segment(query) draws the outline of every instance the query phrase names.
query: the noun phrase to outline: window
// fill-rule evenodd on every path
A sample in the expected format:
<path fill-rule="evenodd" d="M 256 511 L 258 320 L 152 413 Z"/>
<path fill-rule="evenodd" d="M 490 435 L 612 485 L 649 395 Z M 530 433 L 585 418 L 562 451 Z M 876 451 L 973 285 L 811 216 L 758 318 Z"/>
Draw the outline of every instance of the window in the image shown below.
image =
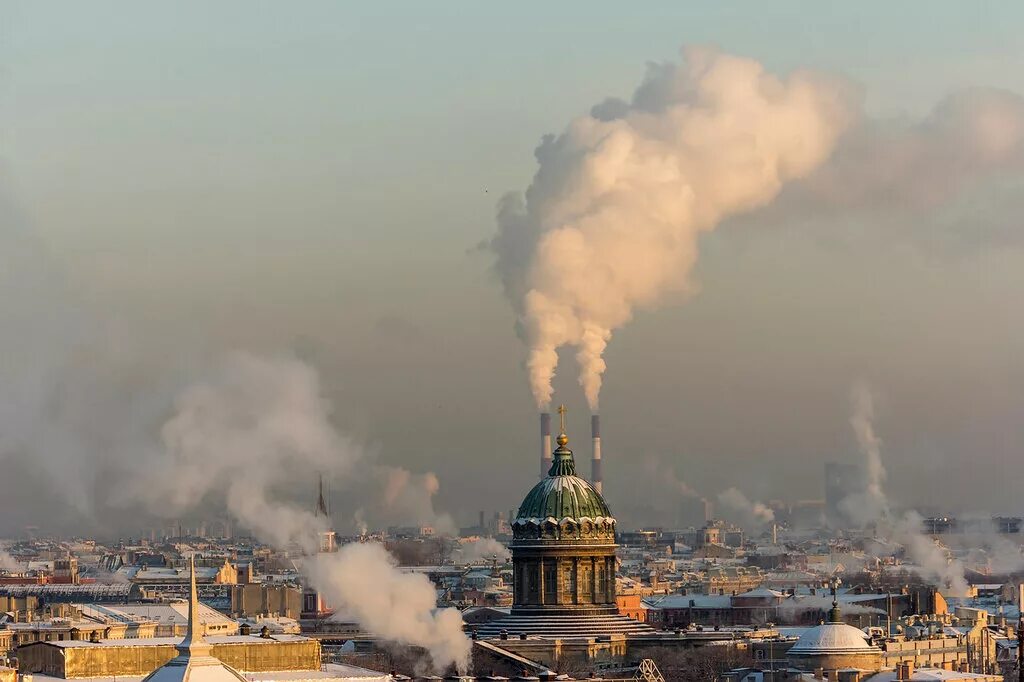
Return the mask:
<path fill-rule="evenodd" d="M 604 602 L 608 601 L 607 593 L 606 572 L 605 570 L 606 566 L 604 560 L 599 560 L 595 565 L 595 579 L 596 593 L 594 596 L 594 602 Z"/>
<path fill-rule="evenodd" d="M 593 603 L 594 600 L 592 580 L 593 576 L 593 567 L 590 560 L 584 559 L 578 565 L 579 577 L 578 575 L 580 603 Z"/>
<path fill-rule="evenodd" d="M 540 568 L 539 563 L 530 563 L 525 566 L 527 578 L 527 601 L 534 604 L 539 602 L 539 590 Z"/>
<path fill-rule="evenodd" d="M 544 561 L 544 599 L 545 603 L 550 604 L 556 603 L 557 599 L 558 584 L 557 573 L 557 564 L 553 561 Z"/>
<path fill-rule="evenodd" d="M 563 580 L 562 583 L 562 603 L 575 603 L 576 599 L 576 578 L 574 562 L 571 560 L 567 560 L 561 562 L 561 568 Z"/>

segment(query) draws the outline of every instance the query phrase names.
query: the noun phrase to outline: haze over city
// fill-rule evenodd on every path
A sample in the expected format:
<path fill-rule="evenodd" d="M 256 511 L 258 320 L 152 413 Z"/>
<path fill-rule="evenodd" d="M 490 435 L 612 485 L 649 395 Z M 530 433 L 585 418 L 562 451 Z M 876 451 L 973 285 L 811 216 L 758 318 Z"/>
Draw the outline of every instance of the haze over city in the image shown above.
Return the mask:
<path fill-rule="evenodd" d="M 0 682 L 241 682 L 472 679 L 746 682 L 1024 682 L 1024 469 L 1017 466 L 1024 437 L 1024 323 L 1016 294 L 1024 285 L 1024 51 L 1019 36 L 1024 8 L 1009 4 L 611 3 L 151 3 L 0 0 Z"/>
<path fill-rule="evenodd" d="M 713 45 L 781 72 L 810 67 L 841 84 L 852 102 L 851 149 L 870 135 L 915 136 L 874 172 L 888 182 L 877 188 L 856 168 L 861 187 L 835 187 L 849 196 L 807 200 L 798 181 L 775 201 L 702 234 L 688 294 L 641 307 L 608 343 L 601 406 L 605 428 L 606 494 L 616 508 L 669 493 L 644 473 L 665 468 L 707 497 L 734 485 L 757 499 L 806 497 L 800 489 L 819 486 L 822 461 L 856 457 L 857 446 L 848 425 L 850 386 L 866 381 L 877 396 L 891 487 L 903 505 L 929 505 L 941 487 L 946 507 L 979 512 L 977 501 L 1018 514 L 1016 458 L 1020 438 L 1022 325 L 1013 294 L 1021 284 L 1019 223 L 1021 50 L 1012 30 L 1015 7 L 978 9 L 953 3 L 877 10 L 781 4 L 770 8 L 662 7 L 657 21 L 608 6 L 498 9 L 466 4 L 404 8 L 401 22 L 385 7 L 311 4 L 298 14 L 273 5 L 223 4 L 196 12 L 112 4 L 7 3 L 3 13 L 3 256 L 17 254 L 10 242 L 29 243 L 38 266 L 14 255 L 93 333 L 109 336 L 96 391 L 135 381 L 133 401 L 168 401 L 168 386 L 186 383 L 231 351 L 303 358 L 318 372 L 334 425 L 387 463 L 438 476 L 441 509 L 463 519 L 493 498 L 495 481 L 527 482 L 534 473 L 534 416 L 514 310 L 503 296 L 490 248 L 499 198 L 529 186 L 537 143 L 608 97 L 630 98 L 649 70 L 680 63 L 683 46 Z M 63 528 L 125 529 L 102 501 L 83 517 L 52 486 L 53 469 L 6 454 L 2 494 L 25 503 L 3 521 L 10 531 L 39 514 Z M 976 164 L 932 122 L 969 89 L 968 105 L 999 97 L 999 135 L 1018 136 L 998 162 Z M 29 319 L 3 327 L 3 347 L 36 348 L 32 333 L 63 335 L 53 306 L 14 278 L 3 293 Z M 556 400 L 570 405 L 570 430 L 585 437 L 588 415 L 570 349 L 564 349 L 554 384 Z M 94 428 L 117 432 L 129 421 L 117 399 Z M 962 155 L 948 176 L 929 167 L 931 155 Z"/>

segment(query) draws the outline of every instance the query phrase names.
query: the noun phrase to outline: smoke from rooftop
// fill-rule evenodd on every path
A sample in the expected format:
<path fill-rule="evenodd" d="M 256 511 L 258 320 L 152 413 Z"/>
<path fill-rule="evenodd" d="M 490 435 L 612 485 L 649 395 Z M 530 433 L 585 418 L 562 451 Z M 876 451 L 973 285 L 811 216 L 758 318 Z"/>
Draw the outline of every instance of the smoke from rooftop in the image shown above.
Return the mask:
<path fill-rule="evenodd" d="M 440 485 L 434 474 L 418 474 L 379 464 L 367 449 L 336 430 L 315 369 L 292 356 L 268 357 L 242 351 L 180 368 L 151 363 L 143 374 L 125 341 L 129 333 L 112 334 L 108 322 L 75 304 L 31 231 L 0 221 L 0 312 L 7 322 L 0 330 L 0 461 L 46 475 L 52 497 L 67 498 L 87 519 L 115 509 L 122 515 L 141 510 L 155 517 L 172 518 L 210 508 L 224 509 L 261 541 L 280 547 L 295 543 L 313 553 L 329 520 L 315 516 L 308 496 L 296 497 L 297 490 L 311 490 L 318 473 L 362 492 L 367 511 L 425 524 L 439 521 L 431 502 Z M 399 572 L 382 547 L 355 546 L 309 560 L 309 579 L 334 604 L 352 614 L 381 637 L 426 648 L 437 666 L 465 666 L 469 647 L 457 611 L 435 610 L 436 594 L 428 579 Z M 40 521 L 47 512 L 41 502 L 31 509 Z"/>

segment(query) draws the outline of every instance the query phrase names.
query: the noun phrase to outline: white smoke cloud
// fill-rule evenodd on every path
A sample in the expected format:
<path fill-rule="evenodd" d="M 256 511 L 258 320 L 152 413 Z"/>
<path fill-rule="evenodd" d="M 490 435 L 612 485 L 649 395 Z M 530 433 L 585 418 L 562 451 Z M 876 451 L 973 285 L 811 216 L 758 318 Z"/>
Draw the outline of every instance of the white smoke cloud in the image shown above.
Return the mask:
<path fill-rule="evenodd" d="M 504 561 L 509 555 L 509 550 L 504 544 L 492 538 L 481 538 L 476 540 L 461 542 L 458 549 L 457 562 L 464 564 L 469 564 L 485 562 L 490 562 L 495 555 L 499 562 Z"/>
<path fill-rule="evenodd" d="M 744 521 L 760 524 L 772 523 L 775 519 L 775 514 L 773 510 L 762 502 L 753 502 L 741 491 L 733 486 L 718 494 L 718 500 L 721 504 L 738 512 L 744 517 Z"/>
<path fill-rule="evenodd" d="M 550 404 L 558 348 L 575 346 L 581 384 L 591 408 L 596 410 L 605 363 L 602 356 L 614 330 L 629 322 L 637 308 L 651 308 L 693 289 L 688 277 L 697 259 L 699 234 L 714 229 L 723 218 L 769 204 L 786 182 L 807 175 L 828 157 L 837 139 L 852 118 L 847 88 L 838 83 L 804 70 L 779 79 L 755 61 L 706 49 L 684 49 L 682 64 L 653 65 L 631 101 L 607 100 L 571 122 L 562 135 L 545 137 L 536 152 L 539 168 L 524 197 L 506 196 L 498 207 L 498 233 L 492 242 L 505 289 L 518 314 L 520 331 L 527 343 L 530 386 L 539 407 Z"/>
<path fill-rule="evenodd" d="M 4 549 L 0 547 L 0 571 L 19 572 L 25 570 L 25 565 L 18 561 L 8 552 Z"/>
<path fill-rule="evenodd" d="M 175 414 L 160 428 L 160 447 L 132 469 L 133 482 L 123 488 L 122 498 L 114 498 L 115 505 L 139 502 L 172 518 L 200 505 L 210 497 L 222 498 L 230 513 L 244 525 L 261 528 L 267 541 L 281 547 L 297 538 L 291 537 L 306 509 L 267 502 L 270 490 L 308 488 L 314 471 L 339 476 L 347 474 L 362 455 L 362 449 L 336 432 L 329 422 L 329 406 L 322 400 L 316 371 L 295 358 L 267 358 L 243 352 L 231 354 L 204 379 L 184 389 L 174 402 Z"/>
<path fill-rule="evenodd" d="M 334 428 L 314 369 L 296 359 L 235 352 L 215 362 L 192 362 L 203 369 L 137 361 L 139 356 L 130 331 L 117 329 L 75 302 L 36 237 L 13 220 L 0 220 L 0 391 L 0 463 L 26 471 L 25 485 L 37 472 L 46 483 L 45 505 L 31 511 L 43 518 L 55 500 L 74 506 L 86 520 L 104 509 L 122 517 L 135 511 L 168 518 L 224 506 L 238 525 L 247 526 L 260 540 L 280 547 L 294 542 L 311 552 L 327 522 L 314 516 L 310 499 L 295 500 L 295 490 L 310 491 L 318 473 L 360 489 L 393 513 L 435 517 L 430 500 L 439 487 L 435 475 L 395 474 Z M 437 666 L 465 665 L 468 646 L 457 612 L 436 610 L 436 593 L 427 580 L 407 579 L 380 551 L 347 550 L 310 562 L 317 569 L 310 579 L 333 604 L 373 621 L 365 625 L 384 638 L 428 648 Z M 371 614 L 358 599 L 374 599 L 374 609 L 389 612 Z"/>
<path fill-rule="evenodd" d="M 1024 98 L 1012 92 L 990 88 L 969 88 L 950 94 L 919 120 L 866 120 L 843 137 L 833 156 L 814 173 L 786 188 L 777 203 L 767 213 L 799 211 L 809 213 L 868 211 L 874 214 L 898 215 L 908 210 L 918 211 L 942 206 L 984 180 L 999 174 L 1018 174 L 1024 170 Z"/>
<path fill-rule="evenodd" d="M 371 516 L 377 524 L 384 525 L 402 523 L 412 519 L 419 523 L 433 527 L 436 532 L 444 534 L 455 534 L 457 530 L 456 524 L 449 514 L 436 512 L 433 500 L 440 488 L 440 483 L 436 475 L 432 472 L 417 474 L 401 467 L 379 465 L 374 468 L 375 482 L 371 490 L 380 491 L 367 506 L 360 507 L 356 512 L 356 519 L 364 521 Z"/>
<path fill-rule="evenodd" d="M 840 502 L 839 508 L 854 524 L 861 526 L 888 517 L 890 513 L 888 502 L 883 490 L 886 473 L 881 456 L 881 440 L 874 431 L 874 398 L 867 384 L 863 382 L 856 382 L 851 390 L 851 409 L 850 424 L 853 430 L 864 461 L 865 486 L 863 490 L 853 493 Z"/>
<path fill-rule="evenodd" d="M 923 518 L 916 511 L 910 511 L 894 524 L 891 530 L 892 538 L 904 546 L 907 556 L 914 562 L 917 573 L 926 580 L 945 590 L 948 596 L 961 597 L 966 596 L 969 587 L 965 575 L 965 567 L 961 561 L 953 557 L 948 550 L 922 531 Z"/>
<path fill-rule="evenodd" d="M 850 422 L 859 446 L 866 475 L 866 484 L 863 491 L 853 493 L 841 502 L 840 507 L 858 525 L 876 524 L 878 534 L 887 536 L 904 547 L 906 554 L 914 564 L 913 568 L 921 577 L 942 589 L 950 596 L 965 596 L 969 585 L 965 577 L 965 566 L 934 540 L 923 533 L 923 518 L 916 511 L 910 511 L 898 518 L 894 518 L 883 485 L 886 475 L 881 455 L 881 441 L 874 429 L 874 398 L 869 386 L 863 382 L 857 382 L 851 391 L 852 414 Z"/>
<path fill-rule="evenodd" d="M 360 447 L 331 427 L 329 407 L 322 397 L 315 370 L 294 358 L 271 359 L 237 352 L 213 376 L 185 390 L 176 402 L 177 412 L 161 429 L 164 452 L 160 467 L 141 470 L 131 492 L 173 512 L 193 508 L 210 495 L 222 496 L 229 512 L 262 540 L 278 546 L 296 543 L 308 552 L 316 552 L 319 531 L 326 530 L 327 520 L 315 516 L 308 505 L 295 505 L 274 492 L 295 487 L 317 470 L 338 478 L 369 466 Z M 436 592 L 426 577 L 403 574 L 380 545 L 345 545 L 336 554 L 311 556 L 302 566 L 312 584 L 326 596 L 328 602 L 356 618 L 364 626 L 386 639 L 427 648 L 434 662 L 443 668 L 453 663 L 465 670 L 469 648 L 457 610 L 436 610 Z M 381 494 L 386 507 L 413 498 L 417 512 L 433 512 L 429 500 L 439 486 L 433 474 L 418 477 L 401 469 L 370 468 L 383 474 L 386 483 Z"/>
<path fill-rule="evenodd" d="M 463 673 L 468 667 L 470 643 L 462 631 L 462 617 L 456 609 L 436 609 L 436 596 L 434 587 L 425 575 L 399 571 L 392 556 L 380 545 L 375 543 L 354 543 L 343 546 L 337 553 L 314 555 L 304 563 L 303 569 L 314 585 L 324 593 L 332 605 L 336 605 L 370 631 L 400 642 L 411 643 L 427 648 L 435 665 L 442 669 L 453 663 Z"/>

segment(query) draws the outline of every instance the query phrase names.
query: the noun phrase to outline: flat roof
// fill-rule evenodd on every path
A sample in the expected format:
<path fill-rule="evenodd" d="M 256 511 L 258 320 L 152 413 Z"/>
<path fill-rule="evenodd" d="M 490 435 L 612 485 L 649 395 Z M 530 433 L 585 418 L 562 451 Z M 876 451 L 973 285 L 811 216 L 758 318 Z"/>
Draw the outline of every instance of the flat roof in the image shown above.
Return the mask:
<path fill-rule="evenodd" d="M 301 682 L 308 680 L 315 682 L 328 682 L 332 680 L 359 680 L 387 682 L 393 679 L 387 674 L 355 666 L 336 664 L 326 664 L 322 669 L 297 671 L 238 672 L 250 682 Z M 146 676 L 114 676 L 109 677 L 93 677 L 87 678 L 89 682 L 141 682 Z M 66 679 L 33 672 L 32 677 L 34 681 L 43 682 L 67 682 Z"/>
<path fill-rule="evenodd" d="M 24 645 L 29 646 L 41 644 L 57 646 L 61 648 L 118 647 L 176 646 L 182 642 L 183 637 L 155 637 L 153 638 L 102 639 L 98 642 L 83 640 L 39 641 Z M 212 645 L 245 644 L 261 644 L 269 641 L 286 642 L 316 641 L 308 637 L 292 634 L 271 634 L 267 639 L 256 635 L 204 636 L 205 640 Z"/>

